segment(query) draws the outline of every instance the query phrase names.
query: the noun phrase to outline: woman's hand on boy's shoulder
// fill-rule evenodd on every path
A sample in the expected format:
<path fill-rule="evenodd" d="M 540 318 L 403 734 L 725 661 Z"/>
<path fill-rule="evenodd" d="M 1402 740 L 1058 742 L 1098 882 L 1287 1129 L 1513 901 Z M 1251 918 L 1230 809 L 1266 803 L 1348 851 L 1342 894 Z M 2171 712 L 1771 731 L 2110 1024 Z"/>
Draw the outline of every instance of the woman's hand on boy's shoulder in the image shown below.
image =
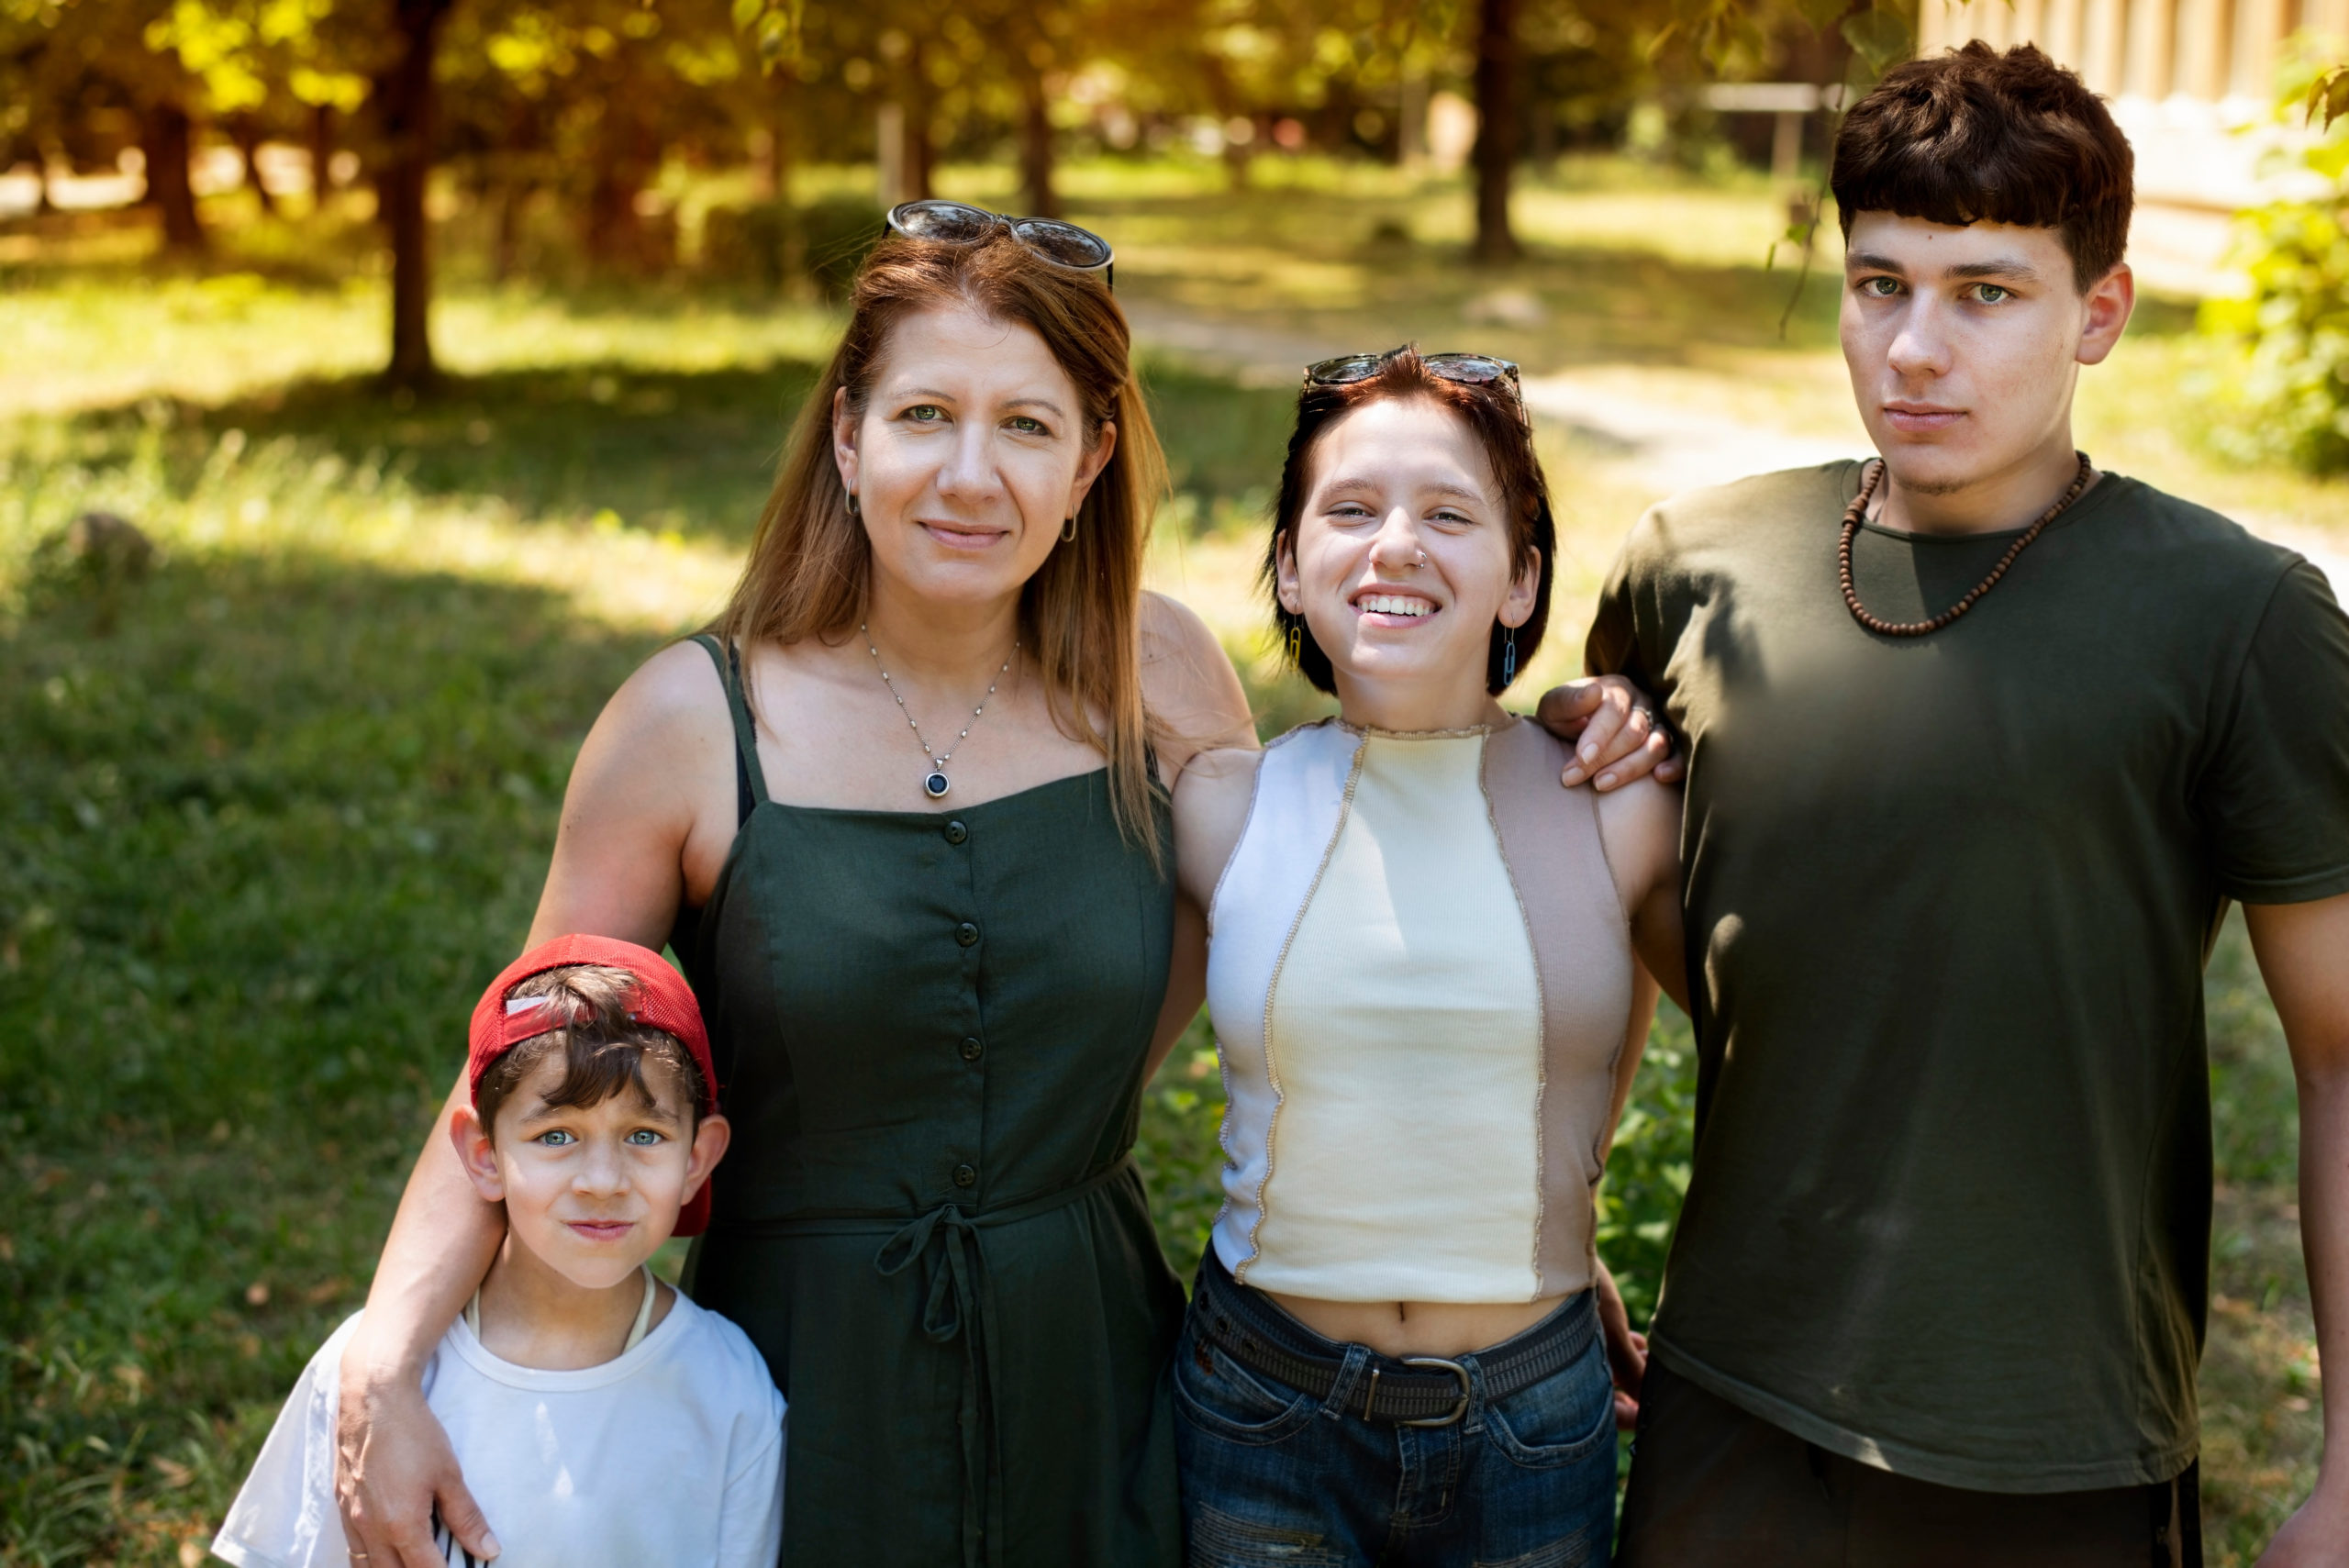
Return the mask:
<path fill-rule="evenodd" d="M 446 1559 L 432 1535 L 435 1518 L 475 1557 L 493 1560 L 502 1550 L 465 1483 L 445 1430 L 426 1403 L 420 1387 L 404 1378 L 371 1378 L 346 1369 L 338 1416 L 335 1494 L 352 1562 L 373 1568 L 444 1568 Z"/>
<path fill-rule="evenodd" d="M 1542 694 L 1535 718 L 1553 734 L 1575 747 L 1575 756 L 1562 774 L 1562 783 L 1570 788 L 1587 780 L 1603 794 L 1648 776 L 1664 784 L 1679 782 L 1686 769 L 1683 760 L 1673 752 L 1670 735 L 1660 721 L 1652 698 L 1623 676 L 1611 674 L 1570 681 Z"/>

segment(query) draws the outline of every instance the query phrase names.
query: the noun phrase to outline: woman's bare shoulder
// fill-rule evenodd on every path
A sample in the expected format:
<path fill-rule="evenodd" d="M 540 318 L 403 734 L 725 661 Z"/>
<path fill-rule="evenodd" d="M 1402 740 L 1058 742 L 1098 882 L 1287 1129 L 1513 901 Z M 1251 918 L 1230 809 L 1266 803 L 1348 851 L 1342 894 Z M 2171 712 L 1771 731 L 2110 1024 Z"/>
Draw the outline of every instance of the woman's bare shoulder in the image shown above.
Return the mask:
<path fill-rule="evenodd" d="M 573 768 L 553 855 L 533 929 L 539 937 L 582 929 L 621 935 L 655 946 L 681 904 L 705 898 L 735 825 L 730 726 L 722 684 L 705 649 L 681 642 L 651 655 L 614 694 L 595 723 Z"/>
<path fill-rule="evenodd" d="M 651 655 L 631 673 L 607 702 L 596 724 L 631 745 L 707 738 L 714 732 L 730 732 L 731 724 L 724 687 L 714 662 L 704 647 L 689 639 L 669 645 Z"/>
<path fill-rule="evenodd" d="M 724 686 L 706 649 L 683 640 L 653 654 L 624 681 L 600 712 L 574 763 L 564 813 L 566 822 L 663 821 L 670 831 L 685 834 L 731 784 L 731 769 L 723 765 L 734 744 Z"/>
<path fill-rule="evenodd" d="M 1141 673 L 1144 700 L 1168 739 L 1163 749 L 1178 754 L 1161 758 L 1174 772 L 1187 765 L 1195 754 L 1219 748 L 1252 749 L 1256 740 L 1247 699 L 1233 665 L 1203 620 L 1186 606 L 1157 593 L 1144 594 L 1140 619 Z"/>

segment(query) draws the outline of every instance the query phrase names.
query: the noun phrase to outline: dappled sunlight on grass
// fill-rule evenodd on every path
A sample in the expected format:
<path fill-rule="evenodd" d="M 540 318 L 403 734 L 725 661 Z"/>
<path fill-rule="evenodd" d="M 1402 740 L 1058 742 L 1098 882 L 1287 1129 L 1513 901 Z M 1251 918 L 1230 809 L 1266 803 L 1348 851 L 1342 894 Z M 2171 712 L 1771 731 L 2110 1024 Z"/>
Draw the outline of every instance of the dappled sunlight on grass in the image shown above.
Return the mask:
<path fill-rule="evenodd" d="M 737 550 L 584 517 L 560 530 L 530 527 L 512 505 L 488 492 L 440 501 L 423 495 L 378 451 L 355 462 L 285 436 L 258 443 L 233 427 L 205 441 L 179 473 L 164 457 L 168 430 L 142 428 L 120 462 L 44 462 L 0 451 L 0 605 L 26 591 L 25 571 L 37 543 L 84 510 L 106 510 L 137 519 L 169 558 L 183 554 L 199 562 L 216 555 L 265 559 L 302 554 L 372 569 L 447 572 L 547 588 L 565 595 L 581 613 L 607 625 L 674 633 L 692 628 L 720 605 L 740 564 Z"/>
<path fill-rule="evenodd" d="M 249 270 L 150 276 L 126 270 L 0 279 L 0 342 L 9 345 L 0 371 L 0 415 L 72 412 L 166 395 L 207 403 L 254 394 L 292 380 L 366 376 L 379 369 L 388 307 L 385 286 L 367 277 L 328 286 L 305 285 Z M 829 352 L 840 328 L 836 317 L 814 307 L 649 290 L 629 297 L 514 290 L 444 293 L 435 308 L 434 329 L 443 368 L 460 376 L 593 364 L 627 364 L 682 373 L 757 367 L 783 359 L 811 360 Z"/>
<path fill-rule="evenodd" d="M 1579 190 L 1535 185 L 1519 194 L 1513 211 L 1514 228 L 1521 239 L 1536 245 L 1578 250 L 1644 250 L 1687 264 L 1719 268 L 1765 265 L 1775 242 L 1778 247 L 1777 263 L 1791 278 L 1799 260 L 1799 248 L 1782 242 L 1790 220 L 1786 208 L 1765 191 Z M 1832 242 L 1822 235 L 1822 253 Z"/>

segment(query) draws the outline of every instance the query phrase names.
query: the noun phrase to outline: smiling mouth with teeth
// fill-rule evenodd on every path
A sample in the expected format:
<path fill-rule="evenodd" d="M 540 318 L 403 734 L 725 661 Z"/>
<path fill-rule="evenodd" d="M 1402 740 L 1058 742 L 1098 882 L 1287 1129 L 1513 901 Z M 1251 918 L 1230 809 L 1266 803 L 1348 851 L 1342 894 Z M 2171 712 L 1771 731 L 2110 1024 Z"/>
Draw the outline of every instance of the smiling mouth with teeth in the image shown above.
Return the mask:
<path fill-rule="evenodd" d="M 1388 614 L 1414 617 L 1428 616 L 1435 612 L 1437 606 L 1424 599 L 1389 595 L 1365 595 L 1357 601 L 1357 607 L 1364 613 Z"/>

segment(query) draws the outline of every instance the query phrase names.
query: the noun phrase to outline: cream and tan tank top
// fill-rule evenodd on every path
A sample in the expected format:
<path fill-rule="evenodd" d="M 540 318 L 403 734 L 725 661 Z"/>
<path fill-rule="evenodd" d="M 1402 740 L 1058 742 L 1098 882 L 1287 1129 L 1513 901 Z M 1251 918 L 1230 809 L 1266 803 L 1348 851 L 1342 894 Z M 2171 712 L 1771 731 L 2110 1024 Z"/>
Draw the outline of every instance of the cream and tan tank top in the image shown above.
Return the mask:
<path fill-rule="evenodd" d="M 1413 736 L 1360 729 L 1333 719 L 1293 730 L 1265 750 L 1246 825 L 1211 900 L 1208 995 L 1226 1084 L 1224 1201 L 1212 1242 L 1236 1279 L 1272 1291 L 1334 1301 L 1518 1302 L 1577 1291 L 1591 1284 L 1593 1209 L 1634 973 L 1627 917 L 1602 851 L 1590 789 L 1560 787 L 1568 750 L 1534 723 Z"/>

